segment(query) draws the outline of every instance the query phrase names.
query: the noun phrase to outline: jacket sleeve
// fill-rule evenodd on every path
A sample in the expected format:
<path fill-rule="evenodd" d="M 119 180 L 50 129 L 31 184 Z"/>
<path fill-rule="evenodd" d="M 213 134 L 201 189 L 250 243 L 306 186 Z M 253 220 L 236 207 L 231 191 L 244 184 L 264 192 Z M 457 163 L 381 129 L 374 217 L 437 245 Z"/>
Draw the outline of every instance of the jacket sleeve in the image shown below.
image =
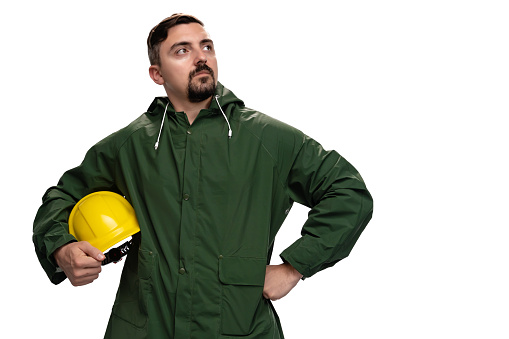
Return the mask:
<path fill-rule="evenodd" d="M 289 263 L 305 277 L 309 277 L 347 257 L 372 216 L 373 204 L 372 198 L 357 170 L 335 151 L 325 151 L 320 144 L 306 136 L 296 156 L 288 176 L 288 188 L 290 197 L 295 201 L 311 208 L 301 232 L 301 237 L 281 253 L 281 258 Z"/>
<path fill-rule="evenodd" d="M 91 148 L 87 153 L 81 165 L 64 173 L 57 185 L 50 188 L 46 191 L 42 199 L 42 203 L 35 218 L 33 226 L 33 240 L 37 256 L 42 266 L 52 283 L 57 284 L 65 280 L 66 276 L 57 266 L 52 255 L 55 250 L 63 245 L 77 240 L 69 233 L 68 218 L 73 207 L 83 196 L 96 191 L 105 190 L 116 191 L 114 183 L 114 151 L 103 141 Z"/>

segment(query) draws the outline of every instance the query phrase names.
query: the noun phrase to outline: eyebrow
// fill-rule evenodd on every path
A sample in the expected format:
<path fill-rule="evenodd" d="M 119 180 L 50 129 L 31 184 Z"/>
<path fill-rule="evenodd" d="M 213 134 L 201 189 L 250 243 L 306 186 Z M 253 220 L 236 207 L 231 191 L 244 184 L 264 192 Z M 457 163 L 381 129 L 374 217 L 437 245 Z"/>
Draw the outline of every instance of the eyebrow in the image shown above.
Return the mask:
<path fill-rule="evenodd" d="M 185 46 L 189 46 L 193 43 L 185 41 L 184 41 L 180 42 L 178 42 L 172 45 L 170 49 L 170 50 L 174 50 L 176 47 Z M 200 45 L 201 45 L 208 43 L 212 43 L 213 45 L 213 41 L 210 39 L 204 39 L 200 41 Z"/>

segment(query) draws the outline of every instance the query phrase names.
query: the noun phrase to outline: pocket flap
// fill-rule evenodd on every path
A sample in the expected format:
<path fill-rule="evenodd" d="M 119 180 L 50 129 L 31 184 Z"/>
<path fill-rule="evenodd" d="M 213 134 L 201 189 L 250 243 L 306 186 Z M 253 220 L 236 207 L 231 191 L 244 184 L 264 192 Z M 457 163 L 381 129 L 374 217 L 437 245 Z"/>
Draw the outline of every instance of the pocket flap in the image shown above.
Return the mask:
<path fill-rule="evenodd" d="M 252 286 L 263 286 L 264 284 L 266 267 L 266 258 L 236 257 L 220 257 L 219 262 L 219 277 L 221 282 L 225 284 Z"/>

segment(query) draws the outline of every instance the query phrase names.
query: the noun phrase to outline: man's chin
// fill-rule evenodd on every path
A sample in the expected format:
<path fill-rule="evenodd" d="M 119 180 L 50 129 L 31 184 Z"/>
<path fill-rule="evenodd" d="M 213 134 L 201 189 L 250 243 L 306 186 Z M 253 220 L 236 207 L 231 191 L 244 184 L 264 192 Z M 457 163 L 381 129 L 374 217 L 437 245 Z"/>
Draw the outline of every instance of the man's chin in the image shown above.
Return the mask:
<path fill-rule="evenodd" d="M 213 96 L 215 93 L 215 87 L 213 83 L 209 86 L 190 87 L 188 90 L 188 99 L 192 102 L 198 103 L 206 100 Z"/>

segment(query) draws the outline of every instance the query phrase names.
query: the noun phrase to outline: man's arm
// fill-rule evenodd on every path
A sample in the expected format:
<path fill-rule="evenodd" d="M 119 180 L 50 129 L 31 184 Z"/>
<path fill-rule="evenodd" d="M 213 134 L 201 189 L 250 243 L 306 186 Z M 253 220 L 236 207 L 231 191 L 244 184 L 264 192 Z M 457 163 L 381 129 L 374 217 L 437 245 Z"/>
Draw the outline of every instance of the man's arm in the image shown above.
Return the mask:
<path fill-rule="evenodd" d="M 321 145 L 311 138 L 306 137 L 290 168 L 288 176 L 288 186 L 290 197 L 295 201 L 311 208 L 301 232 L 301 237 L 285 250 L 280 255 L 284 262 L 288 262 L 305 277 L 309 277 L 347 257 L 362 232 L 371 218 L 373 209 L 373 202 L 361 176 L 355 168 L 336 152 L 324 150 Z"/>
<path fill-rule="evenodd" d="M 81 165 L 66 172 L 60 179 L 58 185 L 50 188 L 43 196 L 43 202 L 37 213 L 33 227 L 33 240 L 38 258 L 42 266 L 52 283 L 57 284 L 65 280 L 67 273 L 71 279 L 75 274 L 82 277 L 82 273 L 68 271 L 71 264 L 80 267 L 84 264 L 70 260 L 72 252 L 72 258 L 78 258 L 85 255 L 97 257 L 96 253 L 88 249 L 83 250 L 83 245 L 71 245 L 77 241 L 69 232 L 68 219 L 74 205 L 83 197 L 95 191 L 104 190 L 118 192 L 115 181 L 115 162 L 116 148 L 107 142 L 100 142 L 88 151 Z M 67 261 L 59 257 L 58 249 L 62 252 L 64 248 L 72 251 L 65 251 Z M 82 267 L 89 267 L 89 263 Z"/>

